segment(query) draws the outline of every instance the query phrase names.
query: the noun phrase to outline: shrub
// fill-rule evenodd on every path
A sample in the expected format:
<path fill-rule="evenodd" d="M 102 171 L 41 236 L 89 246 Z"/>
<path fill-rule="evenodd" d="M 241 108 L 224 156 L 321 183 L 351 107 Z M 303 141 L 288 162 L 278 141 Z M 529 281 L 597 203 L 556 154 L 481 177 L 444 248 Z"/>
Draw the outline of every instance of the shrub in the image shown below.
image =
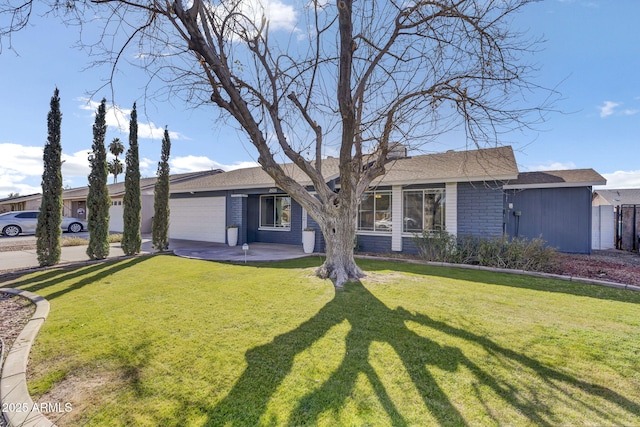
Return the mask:
<path fill-rule="evenodd" d="M 421 257 L 428 261 L 441 262 L 458 262 L 456 254 L 457 250 L 456 236 L 445 231 L 434 231 L 436 232 L 423 231 L 422 235 L 418 235 L 414 238 L 414 242 L 418 250 Z"/>
<path fill-rule="evenodd" d="M 529 240 L 525 238 L 509 238 L 505 236 L 489 238 L 482 238 L 470 236 L 463 236 L 459 238 L 445 232 L 437 232 L 431 233 L 423 232 L 423 234 L 415 237 L 414 241 L 421 257 L 428 261 L 458 263 L 512 269 L 535 271 L 552 271 L 556 250 L 546 246 L 544 241 L 540 238 Z"/>
<path fill-rule="evenodd" d="M 124 234 L 110 234 L 108 237 L 109 244 L 110 243 L 117 243 L 122 242 Z"/>
<path fill-rule="evenodd" d="M 61 240 L 61 246 L 65 247 L 70 246 L 86 246 L 90 243 L 87 239 L 79 237 L 63 237 Z"/>

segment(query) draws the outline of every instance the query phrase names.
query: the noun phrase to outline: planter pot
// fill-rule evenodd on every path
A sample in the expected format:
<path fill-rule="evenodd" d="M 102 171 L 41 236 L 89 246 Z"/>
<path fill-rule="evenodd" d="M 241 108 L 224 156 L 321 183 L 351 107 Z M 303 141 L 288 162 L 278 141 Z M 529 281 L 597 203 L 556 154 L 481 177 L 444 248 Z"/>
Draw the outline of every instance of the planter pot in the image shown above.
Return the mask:
<path fill-rule="evenodd" d="M 237 245 L 238 237 L 238 228 L 234 227 L 227 229 L 227 237 L 228 245 L 231 246 L 235 246 Z"/>
<path fill-rule="evenodd" d="M 303 231 L 302 239 L 303 243 L 303 249 L 304 253 L 313 253 L 315 244 L 315 231 L 305 231 L 307 230 Z"/>

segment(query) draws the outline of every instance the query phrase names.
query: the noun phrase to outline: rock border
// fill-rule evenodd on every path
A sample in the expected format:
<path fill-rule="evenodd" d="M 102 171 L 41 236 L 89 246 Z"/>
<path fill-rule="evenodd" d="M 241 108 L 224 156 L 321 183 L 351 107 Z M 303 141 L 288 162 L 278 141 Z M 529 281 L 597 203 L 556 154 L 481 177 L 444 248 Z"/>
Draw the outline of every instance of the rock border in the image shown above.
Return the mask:
<path fill-rule="evenodd" d="M 50 304 L 45 298 L 31 292 L 10 288 L 0 288 L 0 291 L 29 299 L 35 304 L 36 310 L 16 339 L 6 357 L 0 378 L 0 402 L 2 402 L 2 415 L 10 427 L 14 426 L 35 427 L 55 427 L 55 425 L 42 414 L 32 400 L 27 388 L 26 373 L 30 350 L 41 327 L 44 323 L 50 311 Z"/>

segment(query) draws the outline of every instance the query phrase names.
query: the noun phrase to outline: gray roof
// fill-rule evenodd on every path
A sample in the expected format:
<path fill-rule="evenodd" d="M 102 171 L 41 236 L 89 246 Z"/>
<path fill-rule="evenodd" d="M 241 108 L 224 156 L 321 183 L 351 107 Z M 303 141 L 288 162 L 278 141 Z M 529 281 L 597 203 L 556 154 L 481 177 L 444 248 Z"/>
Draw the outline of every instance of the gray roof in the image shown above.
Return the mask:
<path fill-rule="evenodd" d="M 17 196 L 15 197 L 9 197 L 1 199 L 0 200 L 1 205 L 2 204 L 13 203 L 37 199 L 42 197 L 41 193 L 33 193 L 35 194 Z"/>
<path fill-rule="evenodd" d="M 217 169 L 215 170 L 201 171 L 170 175 L 170 182 L 172 184 L 211 175 L 221 173 L 224 171 Z M 64 190 L 63 195 L 63 199 L 86 199 L 90 187 L 86 186 L 72 189 Z M 119 197 L 124 195 L 125 189 L 123 180 L 122 182 L 110 184 L 107 185 L 109 193 L 111 197 Z M 141 191 L 149 190 L 153 190 L 157 177 L 151 177 L 149 178 L 141 178 L 140 183 Z"/>
<path fill-rule="evenodd" d="M 520 173 L 517 179 L 510 181 L 504 185 L 504 189 L 548 188 L 571 187 L 576 187 L 602 185 L 606 185 L 606 179 L 593 169 L 575 169 L 573 170 L 567 170 L 528 172 Z"/>
<path fill-rule="evenodd" d="M 464 151 L 449 151 L 445 153 L 414 156 L 389 161 L 386 174 L 373 182 L 372 186 L 423 183 L 462 182 L 505 180 L 517 178 L 518 170 L 512 148 L 506 147 Z M 230 171 L 220 174 L 203 177 L 171 185 L 170 192 L 177 193 L 195 191 L 209 191 L 277 187 L 274 180 L 260 167 L 254 167 Z M 339 159 L 330 157 L 322 161 L 323 174 L 328 181 L 338 178 Z M 282 166 L 292 178 L 303 185 L 311 185 L 310 179 L 294 164 L 289 163 Z"/>
<path fill-rule="evenodd" d="M 606 200 L 612 205 L 635 204 L 640 204 L 640 189 L 612 189 L 610 190 L 595 190 L 594 193 L 600 196 Z"/>
<path fill-rule="evenodd" d="M 387 165 L 387 173 L 376 181 L 375 185 L 402 185 L 424 183 L 464 182 L 489 181 L 501 181 L 513 179 L 519 174 L 512 147 L 506 146 L 504 147 L 464 151 L 450 151 L 443 153 L 415 156 L 396 160 L 391 162 Z"/>

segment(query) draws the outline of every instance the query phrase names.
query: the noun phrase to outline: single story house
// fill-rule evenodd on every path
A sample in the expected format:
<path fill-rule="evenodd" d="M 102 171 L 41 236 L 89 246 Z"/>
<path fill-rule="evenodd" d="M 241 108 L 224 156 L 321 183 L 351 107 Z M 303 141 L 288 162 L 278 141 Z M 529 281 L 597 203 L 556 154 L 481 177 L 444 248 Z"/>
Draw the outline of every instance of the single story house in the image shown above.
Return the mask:
<path fill-rule="evenodd" d="M 606 184 L 604 178 L 592 170 L 520 173 L 511 146 L 415 156 L 405 156 L 389 159 L 386 174 L 374 181 L 360 204 L 357 221 L 357 244 L 360 251 L 388 253 L 394 252 L 415 253 L 414 236 L 424 231 L 443 230 L 458 236 L 469 235 L 481 237 L 502 236 L 542 237 L 552 246 L 566 252 L 589 253 L 591 249 L 591 186 Z M 170 238 L 226 243 L 226 226 L 238 225 L 238 243 L 265 242 L 298 245 L 302 243 L 302 231 L 307 227 L 319 228 L 301 206 L 287 194 L 259 166 L 206 176 L 170 185 Z M 330 186 L 339 191 L 338 159 L 328 157 L 322 165 Z M 285 164 L 284 168 L 300 183 L 312 189 L 310 180 L 294 164 Z M 321 233 L 317 231 L 315 251 L 324 251 L 324 243 Z"/>
<path fill-rule="evenodd" d="M 75 217 L 85 220 L 87 219 L 87 211 L 86 202 L 89 191 L 89 186 L 81 187 L 63 190 L 63 216 Z M 151 224 L 154 213 L 154 189 L 157 177 L 141 178 L 140 182 L 141 194 L 141 233 L 151 233 Z M 109 230 L 113 232 L 122 232 L 124 228 L 123 217 L 123 202 L 125 190 L 124 182 L 107 184 L 107 186 L 111 199 Z M 41 203 L 42 195 L 38 193 L 33 195 L 10 198 L 0 200 L 0 212 L 22 210 L 39 210 Z M 201 171 L 170 175 L 170 185 L 223 172 L 220 168 L 215 170 Z"/>
<path fill-rule="evenodd" d="M 27 195 L 5 198 L 0 200 L 0 213 L 25 210 L 39 210 L 41 203 L 41 194 L 39 193 Z"/>

